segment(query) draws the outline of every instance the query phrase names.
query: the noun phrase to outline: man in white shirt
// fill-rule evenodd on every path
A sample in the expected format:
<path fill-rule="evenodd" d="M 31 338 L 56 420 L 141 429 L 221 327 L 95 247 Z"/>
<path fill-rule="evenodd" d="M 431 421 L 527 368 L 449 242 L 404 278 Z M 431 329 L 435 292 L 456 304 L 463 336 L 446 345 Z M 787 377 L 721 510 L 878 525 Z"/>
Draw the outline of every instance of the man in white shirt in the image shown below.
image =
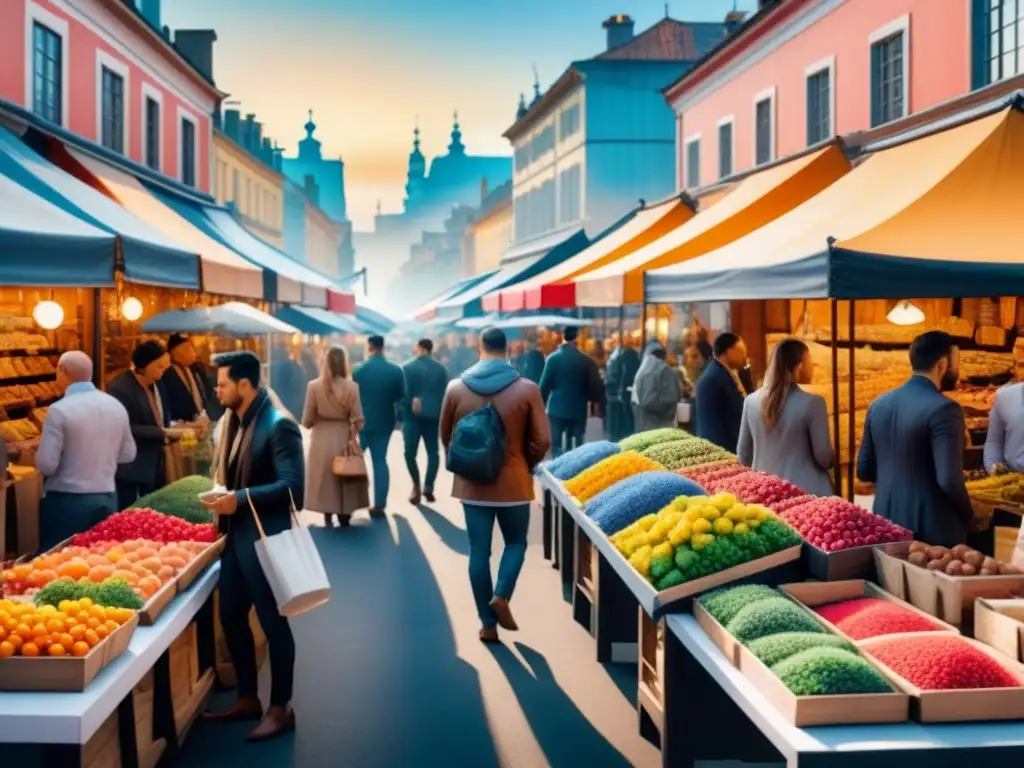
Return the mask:
<path fill-rule="evenodd" d="M 84 352 L 70 351 L 62 355 L 58 363 L 57 384 L 64 392 L 63 398 L 50 406 L 43 425 L 41 441 L 36 455 L 36 467 L 45 477 L 45 492 L 40 511 L 40 551 L 46 551 L 74 534 L 85 531 L 117 510 L 115 475 L 118 464 L 131 462 L 136 457 L 136 445 L 131 433 L 127 411 L 117 399 L 97 389 L 91 382 L 93 367 L 91 359 Z"/>

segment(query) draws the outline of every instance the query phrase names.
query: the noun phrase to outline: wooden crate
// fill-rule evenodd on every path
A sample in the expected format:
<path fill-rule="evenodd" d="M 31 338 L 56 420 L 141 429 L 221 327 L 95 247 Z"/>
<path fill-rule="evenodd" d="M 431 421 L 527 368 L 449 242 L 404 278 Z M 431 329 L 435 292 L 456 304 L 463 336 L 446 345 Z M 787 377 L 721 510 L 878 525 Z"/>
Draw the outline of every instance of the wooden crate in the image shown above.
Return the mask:
<path fill-rule="evenodd" d="M 169 647 L 170 665 L 170 683 L 175 722 L 180 741 L 183 739 L 199 714 L 204 708 L 213 688 L 214 673 L 212 669 L 200 676 L 198 653 L 198 634 L 196 625 L 193 621 L 186 629 Z"/>
<path fill-rule="evenodd" d="M 219 589 L 214 592 L 215 635 L 216 653 L 216 677 L 222 684 L 232 687 L 237 685 L 237 678 L 220 621 L 219 606 Z M 255 645 L 257 668 L 261 669 L 268 656 L 268 650 L 266 638 L 259 623 L 255 610 L 253 608 L 250 612 L 250 627 L 253 634 Z"/>
<path fill-rule="evenodd" d="M 115 711 L 100 727 L 89 741 L 83 746 L 81 760 L 81 768 L 120 768 L 122 763 L 120 750 L 117 712 Z"/>
<path fill-rule="evenodd" d="M 660 732 L 664 722 L 664 658 L 665 624 L 663 619 L 655 621 L 641 608 L 638 609 L 639 621 L 638 704 L 645 709 Z"/>

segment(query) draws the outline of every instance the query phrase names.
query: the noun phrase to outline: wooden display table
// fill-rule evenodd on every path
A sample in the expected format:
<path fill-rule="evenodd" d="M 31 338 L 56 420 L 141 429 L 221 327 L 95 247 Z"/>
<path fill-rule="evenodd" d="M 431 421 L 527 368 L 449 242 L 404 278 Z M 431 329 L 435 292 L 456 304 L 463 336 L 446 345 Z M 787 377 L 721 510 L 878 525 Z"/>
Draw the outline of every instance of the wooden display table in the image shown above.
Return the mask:
<path fill-rule="evenodd" d="M 39 545 L 39 511 L 43 488 L 43 477 L 34 467 L 12 466 L 8 470 L 8 475 L 2 482 L 2 492 L 0 492 L 0 561 L 7 554 L 14 558 L 29 554 L 35 554 Z"/>

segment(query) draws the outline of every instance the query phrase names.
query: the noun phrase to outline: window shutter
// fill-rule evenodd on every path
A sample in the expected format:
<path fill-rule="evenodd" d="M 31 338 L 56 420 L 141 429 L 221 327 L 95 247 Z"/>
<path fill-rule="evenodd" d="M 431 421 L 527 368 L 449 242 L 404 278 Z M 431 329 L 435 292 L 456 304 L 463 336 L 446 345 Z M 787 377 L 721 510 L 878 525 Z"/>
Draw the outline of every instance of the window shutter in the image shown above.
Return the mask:
<path fill-rule="evenodd" d="M 989 10 L 989 0 L 972 0 L 971 13 L 971 51 L 972 89 L 982 88 L 989 83 L 990 35 Z"/>
<path fill-rule="evenodd" d="M 880 81 L 883 51 L 883 46 L 877 43 L 871 47 L 871 70 L 870 74 L 871 100 L 871 123 L 872 127 L 876 127 L 882 122 L 881 86 Z"/>

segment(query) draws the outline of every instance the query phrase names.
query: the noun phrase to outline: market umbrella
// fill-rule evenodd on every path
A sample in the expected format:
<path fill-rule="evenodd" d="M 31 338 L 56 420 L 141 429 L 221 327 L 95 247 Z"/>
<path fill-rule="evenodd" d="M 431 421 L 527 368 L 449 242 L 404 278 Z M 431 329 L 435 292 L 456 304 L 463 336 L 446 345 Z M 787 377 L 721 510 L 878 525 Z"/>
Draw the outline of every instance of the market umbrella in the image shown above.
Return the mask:
<path fill-rule="evenodd" d="M 190 333 L 213 334 L 238 338 L 271 334 L 286 334 L 299 333 L 298 329 L 255 308 L 241 302 L 230 302 L 216 307 L 197 307 L 187 310 L 173 310 L 158 314 L 143 323 L 142 330 L 149 333 Z"/>

